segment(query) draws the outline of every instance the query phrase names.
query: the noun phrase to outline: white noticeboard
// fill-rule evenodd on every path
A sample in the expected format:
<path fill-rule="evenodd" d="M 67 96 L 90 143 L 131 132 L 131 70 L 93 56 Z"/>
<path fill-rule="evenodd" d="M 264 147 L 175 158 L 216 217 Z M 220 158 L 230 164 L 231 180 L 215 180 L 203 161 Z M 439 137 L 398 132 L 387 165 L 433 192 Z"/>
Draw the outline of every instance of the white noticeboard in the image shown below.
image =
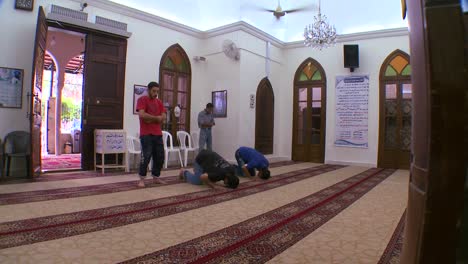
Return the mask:
<path fill-rule="evenodd" d="M 95 143 L 96 153 L 104 153 L 106 154 L 111 153 L 122 153 L 126 152 L 126 134 L 124 130 L 109 130 L 95 129 Z"/>
<path fill-rule="evenodd" d="M 126 157 L 126 133 L 124 130 L 104 129 L 96 129 L 94 132 L 95 139 L 95 143 L 94 160 L 95 170 L 100 167 L 104 175 L 104 168 L 124 168 L 128 172 Z M 105 163 L 105 154 L 115 154 L 115 162 L 111 164 Z M 101 162 L 97 164 L 97 154 L 101 156 Z M 120 164 L 119 159 L 119 154 L 123 154 L 123 156 Z"/>
<path fill-rule="evenodd" d="M 335 140 L 334 142 L 335 146 L 362 148 L 368 148 L 368 113 L 369 91 L 369 75 L 355 75 L 351 76 L 336 76 L 336 113 Z"/>

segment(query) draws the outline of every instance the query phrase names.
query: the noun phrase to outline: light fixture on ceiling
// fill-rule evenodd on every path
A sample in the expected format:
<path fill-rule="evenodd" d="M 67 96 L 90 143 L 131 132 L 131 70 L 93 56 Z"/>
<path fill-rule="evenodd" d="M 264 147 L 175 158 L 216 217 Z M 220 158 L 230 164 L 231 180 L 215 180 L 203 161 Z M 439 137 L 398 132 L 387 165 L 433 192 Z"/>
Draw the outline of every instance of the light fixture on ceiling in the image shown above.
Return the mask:
<path fill-rule="evenodd" d="M 318 11 L 317 16 L 314 16 L 314 23 L 306 26 L 304 30 L 304 45 L 310 47 L 316 48 L 320 50 L 335 45 L 336 41 L 336 30 L 334 26 L 329 24 L 326 16 L 321 14 L 320 7 L 320 0 L 319 0 Z"/>

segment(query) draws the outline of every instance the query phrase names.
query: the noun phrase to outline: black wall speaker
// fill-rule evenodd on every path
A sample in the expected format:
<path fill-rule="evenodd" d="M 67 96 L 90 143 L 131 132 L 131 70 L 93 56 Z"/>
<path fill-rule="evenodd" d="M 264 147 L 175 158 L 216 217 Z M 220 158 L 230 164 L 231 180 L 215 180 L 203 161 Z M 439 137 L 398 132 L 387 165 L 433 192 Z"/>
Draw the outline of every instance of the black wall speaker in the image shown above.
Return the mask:
<path fill-rule="evenodd" d="M 358 45 L 344 45 L 343 47 L 344 61 L 344 67 L 353 69 L 354 68 L 358 68 L 359 66 L 359 49 Z"/>

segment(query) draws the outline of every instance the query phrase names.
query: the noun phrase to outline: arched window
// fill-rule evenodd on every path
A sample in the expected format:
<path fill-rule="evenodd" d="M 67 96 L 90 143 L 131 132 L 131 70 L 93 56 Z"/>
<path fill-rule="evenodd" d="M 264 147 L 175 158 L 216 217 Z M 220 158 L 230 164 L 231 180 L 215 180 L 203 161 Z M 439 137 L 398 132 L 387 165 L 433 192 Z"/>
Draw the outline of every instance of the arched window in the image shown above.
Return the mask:
<path fill-rule="evenodd" d="M 274 119 L 274 93 L 270 82 L 266 76 L 261 81 L 258 86 L 256 96 L 256 108 L 255 131 L 255 149 L 264 154 L 272 154 L 273 152 Z"/>
<path fill-rule="evenodd" d="M 410 162 L 411 129 L 412 109 L 412 97 L 411 68 L 409 55 L 399 49 L 390 54 L 382 64 L 380 72 L 380 97 L 379 148 L 378 166 L 381 167 L 408 169 Z"/>
<path fill-rule="evenodd" d="M 166 123 L 163 126 L 163 130 L 170 132 L 175 139 L 176 132 L 180 130 L 190 132 L 190 109 L 191 87 L 191 68 L 189 59 L 186 53 L 179 44 L 174 44 L 166 50 L 162 57 L 160 65 L 160 83 L 161 87 L 160 92 L 160 97 L 168 111 Z M 181 115 L 177 116 L 174 113 L 174 108 L 179 105 Z"/>
<path fill-rule="evenodd" d="M 293 137 L 292 156 L 293 160 L 316 162 L 324 162 L 325 145 L 326 95 L 326 78 L 324 70 L 318 62 L 311 58 L 307 58 L 297 69 L 294 80 L 293 125 Z"/>

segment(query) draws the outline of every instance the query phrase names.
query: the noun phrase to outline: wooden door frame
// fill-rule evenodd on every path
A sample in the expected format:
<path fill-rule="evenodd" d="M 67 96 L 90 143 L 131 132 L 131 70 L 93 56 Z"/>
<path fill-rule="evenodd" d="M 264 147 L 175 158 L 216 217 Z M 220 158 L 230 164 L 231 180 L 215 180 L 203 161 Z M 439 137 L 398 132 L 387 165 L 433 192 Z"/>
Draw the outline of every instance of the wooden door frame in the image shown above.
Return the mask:
<path fill-rule="evenodd" d="M 307 88 L 318 87 L 322 88 L 321 93 L 321 100 L 322 104 L 321 111 L 321 149 L 323 156 L 322 162 L 324 162 L 325 156 L 326 113 L 327 91 L 327 80 L 325 72 L 321 64 L 313 58 L 309 57 L 300 64 L 296 70 L 293 81 L 293 109 L 292 113 L 293 117 L 292 136 L 292 143 L 291 158 L 294 159 L 294 151 L 296 139 L 297 139 L 296 130 L 298 122 L 296 113 L 298 105 L 298 95 L 297 90 L 302 86 L 306 86 Z M 320 72 L 323 80 L 317 81 L 298 81 L 302 70 L 309 62 L 316 66 Z M 309 100 L 308 102 L 308 108 L 309 106 Z M 310 101 L 310 107 L 312 106 Z"/>
<path fill-rule="evenodd" d="M 186 52 L 180 44 L 176 43 L 168 47 L 165 51 L 161 57 L 159 68 L 160 96 L 161 102 L 164 97 L 164 89 L 162 89 L 163 85 L 163 73 L 166 72 L 174 74 L 173 91 L 178 91 L 176 88 L 178 84 L 178 76 L 187 76 L 187 102 L 186 115 L 185 126 L 188 133 L 190 133 L 191 113 L 191 85 L 192 69 L 190 60 Z M 177 49 L 181 52 L 182 56 L 187 63 L 188 69 L 188 73 L 173 71 L 164 67 L 164 62 L 170 51 L 174 50 L 172 49 Z M 177 93 L 176 93 L 173 100 L 177 103 Z M 170 128 L 174 131 L 174 126 Z M 171 116 L 171 123 L 173 119 Z M 173 110 L 171 114 L 173 116 Z M 167 132 L 172 132 L 171 130 Z"/>
<path fill-rule="evenodd" d="M 103 36 L 108 36 L 113 38 L 129 39 L 126 37 L 94 29 L 83 27 L 76 25 L 64 22 L 59 23 L 55 20 L 51 19 L 46 19 L 48 27 L 52 27 L 73 32 L 76 32 L 84 34 L 87 36 L 92 33 L 97 34 Z M 80 148 L 83 152 L 84 148 L 85 139 L 83 131 L 83 122 L 85 106 L 85 102 L 84 98 L 85 92 L 85 88 L 86 77 L 84 74 L 83 78 L 82 93 L 83 97 L 82 108 L 82 114 L 81 118 L 82 120 L 82 124 L 80 140 L 80 144 L 81 144 Z M 82 158 L 81 166 L 83 167 L 80 169 L 84 169 L 83 166 L 85 163 Z M 90 164 L 93 164 L 93 161 L 89 161 Z M 124 116 L 125 119 L 125 113 L 122 113 Z M 93 138 L 89 140 L 94 140 Z M 122 125 L 123 127 L 123 120 Z M 86 54 L 86 49 L 85 52 Z M 125 87 L 125 82 L 124 85 Z M 83 159 L 83 154 L 82 157 Z"/>
<path fill-rule="evenodd" d="M 397 85 L 397 90 L 403 83 L 411 83 L 411 76 L 390 77 L 386 77 L 385 74 L 386 68 L 389 64 L 395 57 L 400 56 L 404 57 L 410 64 L 410 56 L 405 52 L 399 49 L 397 49 L 389 54 L 384 61 L 381 66 L 379 73 L 379 124 L 378 155 L 377 166 L 380 167 L 382 166 L 382 162 L 385 143 L 385 131 L 384 127 L 385 121 L 385 87 L 386 84 L 393 83 Z M 398 89 L 397 91 L 397 100 L 398 98 Z"/>
<path fill-rule="evenodd" d="M 466 117 L 466 94 L 466 61 L 464 55 L 464 27 L 460 2 L 447 0 L 439 1 L 407 1 L 410 27 L 410 42 L 413 88 L 413 116 L 412 129 L 414 136 L 412 140 L 412 155 L 406 221 L 400 263 L 456 263 L 456 246 L 459 233 L 457 229 L 462 211 L 464 186 L 466 171 L 466 149 L 463 143 L 466 138 L 464 134 L 464 114 Z"/>
<path fill-rule="evenodd" d="M 256 102 L 255 111 L 255 135 L 254 139 L 255 139 L 254 145 L 257 146 L 257 136 L 258 138 L 260 133 L 259 130 L 260 129 L 257 125 L 258 120 L 260 119 L 257 104 L 261 99 L 259 96 L 259 89 L 263 87 L 267 87 L 271 92 L 273 97 L 272 108 L 273 106 L 273 114 L 271 122 L 272 122 L 272 147 L 271 145 L 272 152 L 270 153 L 265 153 L 268 154 L 273 154 L 274 150 L 274 123 L 275 125 L 274 118 L 274 106 L 275 98 L 274 93 L 271 82 L 269 81 L 268 77 L 266 77 L 262 79 L 257 87 L 256 95 L 256 99 L 255 104 Z"/>
<path fill-rule="evenodd" d="M 40 74 L 40 91 L 42 94 L 42 83 L 45 55 L 47 48 L 47 37 L 48 29 L 47 20 L 44 9 L 41 5 L 38 11 L 38 15 L 36 25 L 36 30 L 34 44 L 33 59 L 31 75 L 30 106 L 29 112 L 30 130 L 30 155 L 28 158 L 27 162 L 30 166 L 26 168 L 29 177 L 34 177 L 40 175 L 41 171 L 41 144 L 42 146 L 41 137 L 41 126 L 39 126 L 39 138 L 34 137 L 37 124 L 35 121 L 37 112 L 38 112 L 42 123 L 42 109 L 41 105 L 42 99 L 40 94 L 35 93 L 36 85 L 36 77 Z M 38 49 L 42 49 L 42 58 L 39 59 Z M 41 36 L 42 31 L 45 31 L 45 36 Z M 39 40 L 44 39 L 44 44 Z M 36 109 L 38 103 L 40 109 Z M 38 160 L 37 159 L 36 155 L 39 155 Z M 42 29 L 44 25 L 46 29 Z M 37 144 L 36 140 L 40 140 Z M 36 142 L 37 147 L 34 146 Z"/>
<path fill-rule="evenodd" d="M 111 37 L 97 33 L 90 33 L 86 39 L 86 53 L 84 67 L 84 75 L 87 77 L 84 79 L 83 102 L 82 116 L 84 117 L 82 128 L 82 138 L 87 140 L 82 140 L 82 169 L 95 169 L 94 166 L 95 153 L 94 129 L 123 129 L 125 114 L 125 76 L 127 45 L 127 39 Z M 104 70 L 103 65 L 110 66 L 115 70 L 108 75 L 114 77 L 113 79 L 105 78 L 108 82 L 102 83 L 97 80 L 102 80 L 98 72 Z M 98 93 L 100 86 L 113 87 L 104 95 Z M 107 48 L 114 53 L 105 53 L 101 51 Z M 117 163 L 110 155 L 105 159 Z M 106 110 L 108 114 L 104 114 Z"/>

